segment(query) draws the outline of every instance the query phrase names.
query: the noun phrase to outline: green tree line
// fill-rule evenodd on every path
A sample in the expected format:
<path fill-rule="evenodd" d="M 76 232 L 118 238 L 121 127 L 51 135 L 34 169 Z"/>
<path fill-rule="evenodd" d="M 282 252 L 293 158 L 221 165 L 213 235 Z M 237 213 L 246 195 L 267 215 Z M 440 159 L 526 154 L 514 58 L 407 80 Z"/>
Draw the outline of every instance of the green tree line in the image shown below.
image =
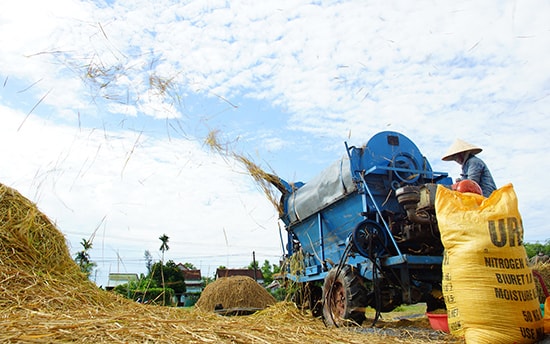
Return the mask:
<path fill-rule="evenodd" d="M 544 244 L 539 242 L 531 243 L 524 243 L 524 246 L 526 250 L 527 256 L 530 258 L 536 255 L 540 252 L 541 252 L 546 255 L 550 255 L 550 239 L 547 239 Z"/>

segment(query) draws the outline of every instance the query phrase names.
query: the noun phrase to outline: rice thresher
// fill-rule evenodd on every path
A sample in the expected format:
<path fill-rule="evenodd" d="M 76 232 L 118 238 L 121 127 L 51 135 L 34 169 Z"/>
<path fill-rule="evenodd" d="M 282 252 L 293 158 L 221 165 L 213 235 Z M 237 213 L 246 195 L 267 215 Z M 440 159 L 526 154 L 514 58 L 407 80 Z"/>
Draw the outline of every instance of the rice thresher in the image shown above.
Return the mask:
<path fill-rule="evenodd" d="M 400 133 L 385 131 L 374 135 L 362 148 L 345 144 L 346 154 L 307 183 L 299 182 L 290 183 L 279 178 L 274 183 L 281 192 L 280 218 L 286 230 L 285 275 L 302 287 L 300 303 L 309 305 L 315 315 L 323 315 L 326 324 L 338 326 L 351 322 L 360 323 L 365 320 L 365 307 L 372 307 L 377 311 L 375 321 L 381 312 L 387 312 L 402 304 L 427 303 L 428 311 L 444 307 L 441 291 L 443 249 L 436 220 L 434 206 L 437 184 L 452 185 L 452 180 L 447 173 L 433 171 L 428 161 L 412 141 Z"/>

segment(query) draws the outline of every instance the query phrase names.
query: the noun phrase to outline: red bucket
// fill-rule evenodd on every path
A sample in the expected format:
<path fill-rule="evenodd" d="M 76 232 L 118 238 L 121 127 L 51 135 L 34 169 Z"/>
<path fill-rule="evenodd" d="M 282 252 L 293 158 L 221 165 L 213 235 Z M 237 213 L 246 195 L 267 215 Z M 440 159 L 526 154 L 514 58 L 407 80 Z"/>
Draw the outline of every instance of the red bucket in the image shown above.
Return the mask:
<path fill-rule="evenodd" d="M 431 327 L 435 330 L 440 330 L 444 332 L 449 333 L 448 319 L 446 313 L 441 314 L 431 313 L 425 313 L 428 317 Z"/>

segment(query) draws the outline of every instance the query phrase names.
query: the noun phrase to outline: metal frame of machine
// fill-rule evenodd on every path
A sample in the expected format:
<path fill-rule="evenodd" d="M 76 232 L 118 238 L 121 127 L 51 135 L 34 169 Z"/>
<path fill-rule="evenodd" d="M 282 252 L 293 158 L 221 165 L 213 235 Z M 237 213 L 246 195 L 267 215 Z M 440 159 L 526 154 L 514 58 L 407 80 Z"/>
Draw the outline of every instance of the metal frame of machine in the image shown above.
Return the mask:
<path fill-rule="evenodd" d="M 388 311 L 403 303 L 428 302 L 428 308 L 441 307 L 436 301 L 441 284 L 441 267 L 443 250 L 435 217 L 434 202 L 437 184 L 451 185 L 452 181 L 445 172 L 433 172 L 429 163 L 413 142 L 402 134 L 390 131 L 375 134 L 364 147 L 345 146 L 347 154 L 307 183 L 289 183 L 281 179 L 278 187 L 282 192 L 280 218 L 287 232 L 287 266 L 286 277 L 300 284 L 311 286 L 322 284 L 320 298 L 318 291 L 310 293 L 318 296 L 309 299 L 312 308 L 314 303 L 321 304 L 324 317 L 329 324 L 337 326 L 348 320 L 360 323 L 364 318 L 364 307 L 370 306 L 379 311 Z"/>

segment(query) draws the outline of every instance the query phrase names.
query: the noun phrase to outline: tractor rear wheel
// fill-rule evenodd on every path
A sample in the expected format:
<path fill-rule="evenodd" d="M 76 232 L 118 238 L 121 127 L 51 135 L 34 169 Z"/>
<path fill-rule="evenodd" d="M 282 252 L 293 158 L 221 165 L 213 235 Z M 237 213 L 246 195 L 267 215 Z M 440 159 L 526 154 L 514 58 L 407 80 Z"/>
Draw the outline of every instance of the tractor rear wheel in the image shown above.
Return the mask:
<path fill-rule="evenodd" d="M 353 268 L 346 264 L 342 269 L 332 268 L 326 276 L 324 281 L 323 290 L 323 317 L 326 325 L 337 327 L 351 325 L 361 325 L 365 318 L 366 294 L 366 290 L 362 282 L 362 278 L 356 274 Z"/>

